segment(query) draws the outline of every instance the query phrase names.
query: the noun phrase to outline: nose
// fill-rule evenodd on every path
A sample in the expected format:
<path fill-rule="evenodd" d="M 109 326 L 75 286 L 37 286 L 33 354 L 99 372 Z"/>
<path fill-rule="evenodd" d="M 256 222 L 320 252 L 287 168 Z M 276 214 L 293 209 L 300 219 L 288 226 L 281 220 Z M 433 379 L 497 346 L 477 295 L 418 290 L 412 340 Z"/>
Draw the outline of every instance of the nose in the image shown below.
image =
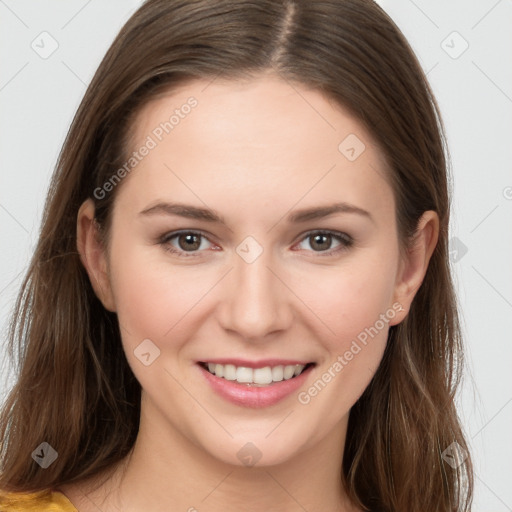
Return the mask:
<path fill-rule="evenodd" d="M 227 331 L 234 332 L 251 342 L 263 341 L 271 334 L 288 329 L 293 322 L 293 311 L 291 301 L 293 295 L 284 283 L 286 279 L 271 260 L 268 254 L 264 251 L 256 260 L 250 263 L 235 254 L 234 267 L 229 274 L 222 299 L 219 316 L 221 326 Z"/>

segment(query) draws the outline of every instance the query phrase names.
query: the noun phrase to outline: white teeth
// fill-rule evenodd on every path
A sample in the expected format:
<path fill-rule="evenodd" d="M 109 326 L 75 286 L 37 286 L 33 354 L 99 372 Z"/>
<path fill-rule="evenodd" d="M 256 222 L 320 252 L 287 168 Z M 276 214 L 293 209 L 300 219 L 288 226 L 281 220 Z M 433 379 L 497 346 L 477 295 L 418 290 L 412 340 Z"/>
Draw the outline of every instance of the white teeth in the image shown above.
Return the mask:
<path fill-rule="evenodd" d="M 272 368 L 272 379 L 275 383 L 276 382 L 282 381 L 284 377 L 284 373 L 283 366 L 277 366 Z"/>
<path fill-rule="evenodd" d="M 233 365 L 229 364 L 224 366 L 224 378 L 227 380 L 232 380 L 230 381 L 236 380 L 236 367 Z"/>
<path fill-rule="evenodd" d="M 284 380 L 287 380 L 293 377 L 295 372 L 295 367 L 290 365 L 288 365 L 284 367 Z"/>
<path fill-rule="evenodd" d="M 257 384 L 269 384 L 273 381 L 272 376 L 272 371 L 270 367 L 263 367 L 265 368 L 255 369 L 253 371 L 253 382 Z"/>
<path fill-rule="evenodd" d="M 219 364 L 216 364 L 215 370 L 215 374 L 220 377 L 223 377 L 224 375 L 224 366 Z"/>
<path fill-rule="evenodd" d="M 306 365 L 281 365 L 273 367 L 268 366 L 266 367 L 254 369 L 246 367 L 237 367 L 231 364 L 223 365 L 222 364 L 208 363 L 207 365 L 209 372 L 217 376 L 233 381 L 235 380 L 240 383 L 260 385 L 267 385 L 273 382 L 279 382 L 283 380 L 288 380 L 295 376 L 300 375 L 304 369 Z"/>
<path fill-rule="evenodd" d="M 295 376 L 299 376 L 302 371 L 304 367 L 304 366 L 299 365 L 295 365 L 294 377 Z"/>
<path fill-rule="evenodd" d="M 243 367 L 237 367 L 236 370 L 236 380 L 241 383 L 249 383 L 253 382 L 253 371 L 251 368 Z M 219 375 L 216 370 L 216 375 L 222 377 L 222 375 Z M 217 367 L 219 366 L 218 364 Z"/>

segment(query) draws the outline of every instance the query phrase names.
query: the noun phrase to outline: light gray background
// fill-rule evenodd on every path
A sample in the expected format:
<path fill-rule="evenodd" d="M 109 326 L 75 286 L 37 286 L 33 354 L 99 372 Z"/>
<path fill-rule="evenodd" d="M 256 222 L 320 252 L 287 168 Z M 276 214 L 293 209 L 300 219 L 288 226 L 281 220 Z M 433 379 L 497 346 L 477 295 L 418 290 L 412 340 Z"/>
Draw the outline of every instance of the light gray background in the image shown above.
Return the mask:
<path fill-rule="evenodd" d="M 459 399 L 461 413 L 476 465 L 475 511 L 512 512 L 512 444 L 510 437 L 512 420 L 512 184 L 512 0 L 434 0 L 379 0 L 381 4 L 402 30 L 415 50 L 436 94 L 447 130 L 454 175 L 452 234 L 452 255 L 467 348 L 468 369 Z M 4 355 L 7 320 L 23 275 L 36 242 L 47 185 L 72 117 L 99 62 L 122 25 L 140 4 L 140 0 L 66 0 L 0 0 L 0 238 L 0 308 L 1 348 Z M 0 399 L 12 383 L 3 354 Z M 59 46 L 47 59 L 39 55 L 52 49 L 52 43 Z"/>

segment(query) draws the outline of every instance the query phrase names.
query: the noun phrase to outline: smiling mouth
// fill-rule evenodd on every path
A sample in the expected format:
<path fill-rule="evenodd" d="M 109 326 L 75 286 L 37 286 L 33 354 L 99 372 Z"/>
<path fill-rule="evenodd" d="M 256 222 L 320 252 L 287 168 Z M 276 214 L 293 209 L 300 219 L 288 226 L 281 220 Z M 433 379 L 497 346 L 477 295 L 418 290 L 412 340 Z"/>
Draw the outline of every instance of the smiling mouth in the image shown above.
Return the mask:
<path fill-rule="evenodd" d="M 298 376 L 308 368 L 315 365 L 315 363 L 288 365 L 267 366 L 260 368 L 252 368 L 230 364 L 224 364 L 202 362 L 198 363 L 206 370 L 213 375 L 222 379 L 252 386 L 268 386 L 286 380 L 291 380 Z"/>

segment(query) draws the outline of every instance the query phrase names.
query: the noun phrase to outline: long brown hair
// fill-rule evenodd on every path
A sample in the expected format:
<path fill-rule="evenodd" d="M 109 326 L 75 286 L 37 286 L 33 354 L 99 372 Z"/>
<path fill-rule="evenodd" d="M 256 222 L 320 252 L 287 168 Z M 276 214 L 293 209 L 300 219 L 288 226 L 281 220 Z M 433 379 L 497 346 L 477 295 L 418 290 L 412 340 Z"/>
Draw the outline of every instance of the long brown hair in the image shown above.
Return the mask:
<path fill-rule="evenodd" d="M 126 23 L 105 56 L 89 86 L 69 130 L 50 185 L 38 244 L 16 303 L 9 336 L 9 354 L 18 364 L 17 381 L 5 402 L 0 417 L 0 488 L 15 491 L 37 491 L 81 480 L 114 466 L 130 451 L 138 433 L 141 389 L 124 356 L 116 314 L 106 311 L 94 293 L 76 249 L 76 218 L 81 202 L 92 197 L 96 206 L 96 219 L 107 240 L 113 203 L 120 185 L 100 199 L 94 193 L 126 162 L 134 117 L 148 101 L 188 80 L 250 77 L 269 69 L 288 81 L 316 88 L 350 111 L 374 137 L 385 155 L 397 206 L 396 216 L 401 244 L 406 246 L 415 232 L 419 218 L 427 209 L 436 211 L 440 219 L 440 236 L 423 282 L 403 323 L 391 328 L 384 357 L 370 385 L 351 410 L 343 463 L 343 484 L 353 501 L 372 511 L 470 511 L 473 486 L 471 458 L 455 469 L 445 462 L 442 452 L 455 442 L 463 453 L 469 452 L 453 400 L 462 372 L 463 355 L 457 308 L 448 259 L 449 189 L 449 162 L 441 116 L 425 75 L 404 36 L 384 11 L 371 0 L 147 0 Z M 49 468 L 41 469 L 30 454 L 43 441 L 55 448 L 59 457 Z"/>

